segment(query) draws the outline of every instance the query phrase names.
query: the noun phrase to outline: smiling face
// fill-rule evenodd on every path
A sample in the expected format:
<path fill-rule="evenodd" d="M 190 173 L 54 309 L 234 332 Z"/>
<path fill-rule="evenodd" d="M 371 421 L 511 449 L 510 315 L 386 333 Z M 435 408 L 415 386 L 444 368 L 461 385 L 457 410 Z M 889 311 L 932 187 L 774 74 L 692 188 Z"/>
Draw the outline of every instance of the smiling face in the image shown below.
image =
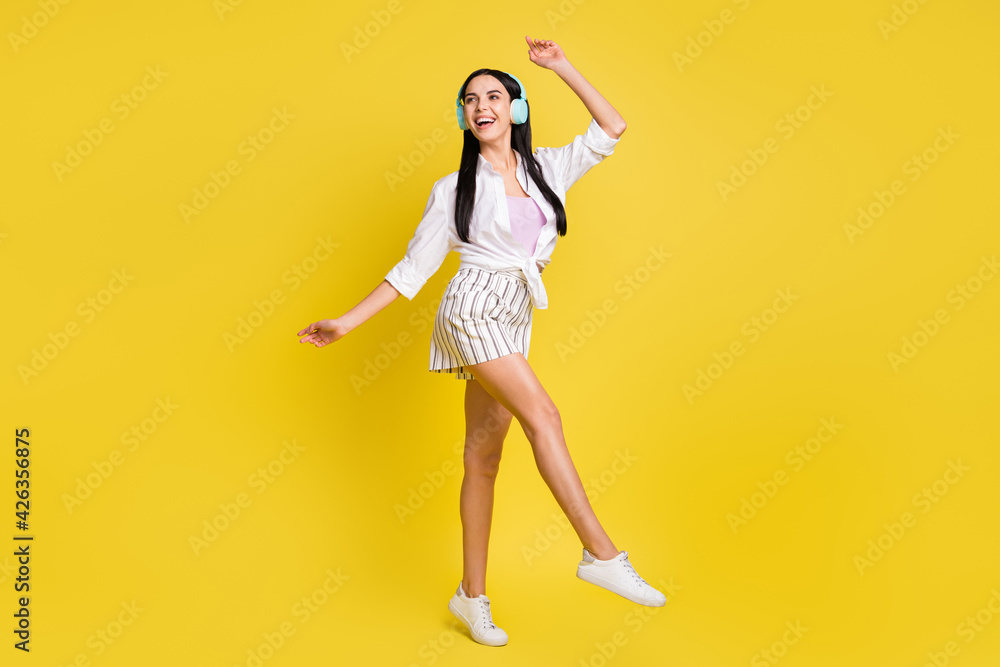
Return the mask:
<path fill-rule="evenodd" d="M 466 125 L 479 140 L 493 141 L 510 130 L 511 123 L 510 116 L 511 97 L 503 85 L 497 78 L 484 73 L 471 79 L 465 89 L 463 111 Z"/>

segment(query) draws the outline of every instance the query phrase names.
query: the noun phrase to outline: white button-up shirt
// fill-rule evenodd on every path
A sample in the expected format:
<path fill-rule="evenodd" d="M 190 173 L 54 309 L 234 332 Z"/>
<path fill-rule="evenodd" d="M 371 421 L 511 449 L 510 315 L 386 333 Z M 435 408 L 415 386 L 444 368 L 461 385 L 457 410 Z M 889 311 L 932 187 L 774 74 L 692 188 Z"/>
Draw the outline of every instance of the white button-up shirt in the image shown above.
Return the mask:
<path fill-rule="evenodd" d="M 455 225 L 455 205 L 458 170 L 434 182 L 424 213 L 404 256 L 384 278 L 410 301 L 438 269 L 450 250 L 460 252 L 460 268 L 471 267 L 522 273 L 526 279 L 534 308 L 547 309 L 547 297 L 540 273 L 550 261 L 558 236 L 555 211 L 527 173 L 519 153 L 515 150 L 517 161 L 516 178 L 526 193 L 538 204 L 546 219 L 539 235 L 534 253 L 529 254 L 526 248 L 512 236 L 503 177 L 480 153 L 476 170 L 476 195 L 469 230 L 470 242 L 466 243 L 459 238 Z M 592 167 L 611 154 L 619 139 L 609 137 L 592 118 L 584 134 L 576 136 L 571 143 L 561 147 L 536 147 L 534 154 L 547 183 L 565 206 L 565 192 Z"/>

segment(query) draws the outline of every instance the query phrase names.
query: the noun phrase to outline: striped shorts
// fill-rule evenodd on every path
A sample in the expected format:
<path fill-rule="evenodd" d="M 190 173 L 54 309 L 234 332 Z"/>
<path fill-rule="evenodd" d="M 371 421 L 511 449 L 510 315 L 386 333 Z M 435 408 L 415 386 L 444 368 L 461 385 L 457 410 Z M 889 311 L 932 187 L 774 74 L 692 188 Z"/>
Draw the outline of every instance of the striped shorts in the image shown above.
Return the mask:
<path fill-rule="evenodd" d="M 504 271 L 492 271 L 471 267 L 461 268 L 448 284 L 442 297 L 436 315 L 431 339 L 429 371 L 441 373 L 454 372 L 456 379 L 472 380 L 475 376 L 464 367 L 517 352 L 527 358 L 529 349 L 533 306 L 529 294 L 526 280 L 523 275 Z"/>

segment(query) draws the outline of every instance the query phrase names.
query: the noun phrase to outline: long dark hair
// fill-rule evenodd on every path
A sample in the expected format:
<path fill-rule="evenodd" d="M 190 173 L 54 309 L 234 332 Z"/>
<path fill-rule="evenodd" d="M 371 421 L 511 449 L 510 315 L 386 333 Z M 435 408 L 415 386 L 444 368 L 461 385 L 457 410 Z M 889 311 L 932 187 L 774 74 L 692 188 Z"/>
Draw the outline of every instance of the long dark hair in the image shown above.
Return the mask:
<path fill-rule="evenodd" d="M 469 228 L 476 192 L 476 171 L 480 149 L 480 142 L 468 128 L 464 133 L 464 141 L 456 192 L 455 221 L 457 233 L 463 242 L 469 243 Z M 558 231 L 559 235 L 565 235 L 567 228 L 566 216 L 563 204 L 546 182 L 532 152 L 530 119 L 530 111 L 524 124 L 512 125 L 511 140 L 512 148 L 519 153 L 529 175 L 555 211 Z M 461 87 L 459 99 L 464 99 L 465 90 L 470 80 L 479 75 L 488 74 L 494 76 L 504 85 L 512 100 L 521 97 L 521 87 L 511 76 L 502 71 L 483 67 L 471 73 Z"/>

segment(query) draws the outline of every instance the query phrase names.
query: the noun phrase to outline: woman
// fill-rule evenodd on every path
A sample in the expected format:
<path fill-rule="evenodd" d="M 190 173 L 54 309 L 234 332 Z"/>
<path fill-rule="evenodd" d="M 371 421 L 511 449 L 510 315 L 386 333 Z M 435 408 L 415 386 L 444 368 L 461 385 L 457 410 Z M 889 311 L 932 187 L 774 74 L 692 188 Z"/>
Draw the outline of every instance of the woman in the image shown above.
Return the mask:
<path fill-rule="evenodd" d="M 300 341 L 322 347 L 341 338 L 402 295 L 411 300 L 452 249 L 461 253 L 460 268 L 445 290 L 435 320 L 431 343 L 430 371 L 450 372 L 467 381 L 465 395 L 466 437 L 460 511 L 463 529 L 463 579 L 448 605 L 478 643 L 494 646 L 506 645 L 509 636 L 493 623 L 489 599 L 485 594 L 485 578 L 495 482 L 505 436 L 515 415 L 531 444 L 538 470 L 583 543 L 583 560 L 578 564 L 577 576 L 645 606 L 663 606 L 666 597 L 637 575 L 625 551 L 618 551 L 594 515 L 564 440 L 559 412 L 527 363 L 532 309 L 548 307 L 540 273 L 548 263 L 558 235 L 566 234 L 565 191 L 589 169 L 610 154 L 626 126 L 624 119 L 576 69 L 553 41 L 527 38 L 530 61 L 559 75 L 581 99 L 593 117 L 587 131 L 562 148 L 532 148 L 526 93 L 517 78 L 496 69 L 478 69 L 465 80 L 456 102 L 460 128 L 465 132 L 460 169 L 437 181 L 405 256 L 369 295 L 340 318 L 318 321 L 299 331 Z"/>

